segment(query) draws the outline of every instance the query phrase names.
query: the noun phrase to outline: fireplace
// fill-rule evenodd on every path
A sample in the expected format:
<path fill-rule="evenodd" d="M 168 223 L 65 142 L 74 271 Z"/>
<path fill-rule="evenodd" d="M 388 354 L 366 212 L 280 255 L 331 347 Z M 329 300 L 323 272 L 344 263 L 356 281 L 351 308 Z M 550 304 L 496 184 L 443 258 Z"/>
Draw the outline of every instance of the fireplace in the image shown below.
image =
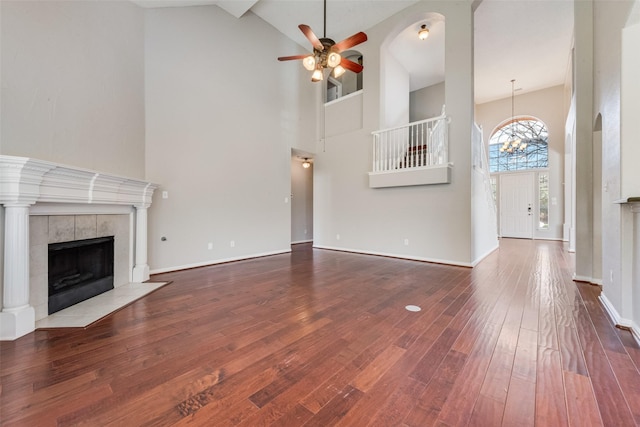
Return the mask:
<path fill-rule="evenodd" d="M 105 292 L 114 288 L 114 236 L 104 237 L 48 244 L 48 314 L 54 313 L 75 304 Z"/>
<path fill-rule="evenodd" d="M 0 316 L 0 340 L 14 340 L 35 330 L 36 322 L 48 317 L 49 308 L 48 281 L 48 244 L 114 236 L 114 251 L 111 256 L 113 283 L 115 288 L 130 282 L 139 283 L 149 280 L 149 267 L 147 263 L 147 212 L 157 185 L 150 182 L 24 157 L 0 155 L 0 203 L 5 208 L 0 210 L 4 225 L 0 233 L 0 242 L 5 243 L 0 268 L 4 274 L 0 284 L 2 301 Z M 65 284 L 81 277 L 76 275 L 75 279 L 67 277 Z M 80 284 L 75 282 L 70 288 Z"/>

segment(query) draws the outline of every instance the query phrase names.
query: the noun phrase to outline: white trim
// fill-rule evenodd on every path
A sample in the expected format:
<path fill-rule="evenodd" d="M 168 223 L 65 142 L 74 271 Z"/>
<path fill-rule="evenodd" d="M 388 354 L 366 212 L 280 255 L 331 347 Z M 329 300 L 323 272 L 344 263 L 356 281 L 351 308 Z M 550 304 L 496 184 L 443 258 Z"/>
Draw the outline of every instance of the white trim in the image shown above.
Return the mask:
<path fill-rule="evenodd" d="M 363 93 L 363 88 L 359 90 L 351 93 L 340 97 L 334 100 L 324 103 L 325 108 L 326 107 L 332 105 L 346 99 L 360 95 Z"/>
<path fill-rule="evenodd" d="M 408 186 L 451 183 L 451 171 L 453 163 L 444 164 L 419 167 L 414 167 L 381 171 L 368 172 L 370 188 L 382 188 Z"/>
<path fill-rule="evenodd" d="M 128 274 L 128 278 L 129 282 L 133 282 L 133 268 L 135 264 L 135 249 L 136 241 L 135 243 L 136 235 L 136 228 L 135 230 L 136 219 L 133 210 L 129 214 L 129 245 Z"/>
<path fill-rule="evenodd" d="M 24 203 L 33 204 L 43 202 L 81 204 L 150 205 L 153 193 L 157 185 L 146 181 L 118 176 L 31 158 L 0 155 L 0 203 L 4 204 L 13 203 Z"/>
<path fill-rule="evenodd" d="M 499 249 L 499 243 L 497 243 L 495 247 L 489 250 L 483 255 L 471 263 L 471 266 L 474 267 L 480 263 L 483 260 L 494 252 Z"/>
<path fill-rule="evenodd" d="M 619 314 L 613 305 L 608 299 L 604 293 L 602 292 L 598 298 L 604 307 L 607 313 L 614 324 L 622 326 L 631 328 L 633 324 L 632 320 L 623 319 Z"/>
<path fill-rule="evenodd" d="M 307 239 L 309 240 L 305 240 L 293 241 L 291 243 L 292 245 L 296 244 L 309 243 L 313 242 L 313 239 Z"/>
<path fill-rule="evenodd" d="M 603 279 L 597 279 L 592 277 L 580 276 L 573 273 L 572 278 L 573 281 L 583 282 L 602 286 L 603 284 Z"/>
<path fill-rule="evenodd" d="M 572 278 L 573 281 L 583 282 L 590 283 L 595 283 L 593 278 L 589 277 L 576 275 L 577 274 L 573 273 Z"/>
<path fill-rule="evenodd" d="M 315 245 L 312 247 L 319 249 L 333 250 L 338 251 L 369 255 L 380 256 L 425 262 L 465 267 L 473 267 L 472 263 L 466 263 L 455 261 L 413 256 L 400 254 L 395 254 L 373 251 L 358 250 L 346 248 L 321 245 Z"/>
<path fill-rule="evenodd" d="M 132 205 L 116 205 L 94 204 L 77 204 L 55 203 L 36 203 L 30 207 L 30 215 L 41 215 L 45 216 L 56 215 L 69 215 L 98 214 L 107 215 L 130 214 L 134 212 L 134 209 Z"/>
<path fill-rule="evenodd" d="M 602 304 L 611 320 L 615 325 L 620 327 L 629 328 L 634 338 L 639 345 L 640 343 L 640 327 L 632 320 L 622 318 L 617 311 L 613 305 L 608 299 L 603 291 L 598 298 Z"/>
<path fill-rule="evenodd" d="M 194 268 L 202 267 L 231 262 L 252 259 L 281 254 L 290 253 L 292 249 L 279 250 L 268 252 L 241 256 L 222 259 L 217 260 L 213 260 L 190 264 L 157 269 L 150 270 L 150 275 L 170 272 Z"/>
<path fill-rule="evenodd" d="M 554 241 L 563 241 L 563 239 L 562 238 L 554 237 L 534 237 L 533 240 L 537 240 Z"/>
<path fill-rule="evenodd" d="M 545 172 L 550 172 L 550 168 L 548 167 L 546 168 L 532 168 L 517 170 L 508 171 L 492 172 L 491 171 L 490 176 L 496 175 L 513 174 L 517 174 L 525 172 L 538 172 L 536 173 Z"/>

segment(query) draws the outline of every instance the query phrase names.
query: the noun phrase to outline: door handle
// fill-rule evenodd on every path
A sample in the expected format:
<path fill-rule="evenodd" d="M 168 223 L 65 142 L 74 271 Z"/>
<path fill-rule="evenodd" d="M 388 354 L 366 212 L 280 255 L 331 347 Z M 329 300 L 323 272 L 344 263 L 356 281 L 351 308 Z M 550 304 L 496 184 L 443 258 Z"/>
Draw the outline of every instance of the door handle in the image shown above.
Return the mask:
<path fill-rule="evenodd" d="M 531 213 L 532 212 L 532 208 L 530 205 L 528 208 L 528 212 Z"/>

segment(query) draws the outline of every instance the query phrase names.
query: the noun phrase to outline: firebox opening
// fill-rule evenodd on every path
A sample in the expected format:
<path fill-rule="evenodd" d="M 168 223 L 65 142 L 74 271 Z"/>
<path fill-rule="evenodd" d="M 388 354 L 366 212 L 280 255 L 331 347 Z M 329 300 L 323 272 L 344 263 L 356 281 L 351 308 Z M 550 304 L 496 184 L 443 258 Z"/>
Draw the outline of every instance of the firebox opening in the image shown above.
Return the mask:
<path fill-rule="evenodd" d="M 50 244 L 48 250 L 48 288 L 49 292 L 48 305 L 48 313 L 51 314 L 114 288 L 114 236 Z"/>

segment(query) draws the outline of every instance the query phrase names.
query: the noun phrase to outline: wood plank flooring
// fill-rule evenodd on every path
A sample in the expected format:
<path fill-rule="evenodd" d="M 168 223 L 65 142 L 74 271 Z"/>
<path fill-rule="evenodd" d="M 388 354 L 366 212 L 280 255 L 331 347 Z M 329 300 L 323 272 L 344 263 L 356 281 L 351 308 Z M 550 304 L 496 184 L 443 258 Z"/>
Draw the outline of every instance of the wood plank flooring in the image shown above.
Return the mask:
<path fill-rule="evenodd" d="M 293 246 L 293 253 L 154 276 L 152 280 L 173 282 L 85 329 L 40 330 L 12 342 L 0 342 L 0 418 L 2 426 L 200 426 L 589 426 L 631 426 L 640 424 L 640 348 L 628 332 L 614 328 L 598 301 L 599 287 L 571 281 L 572 259 L 560 242 L 502 239 L 501 248 L 473 269 L 314 249 L 305 244 Z M 422 307 L 418 313 L 404 310 L 410 304 Z"/>

